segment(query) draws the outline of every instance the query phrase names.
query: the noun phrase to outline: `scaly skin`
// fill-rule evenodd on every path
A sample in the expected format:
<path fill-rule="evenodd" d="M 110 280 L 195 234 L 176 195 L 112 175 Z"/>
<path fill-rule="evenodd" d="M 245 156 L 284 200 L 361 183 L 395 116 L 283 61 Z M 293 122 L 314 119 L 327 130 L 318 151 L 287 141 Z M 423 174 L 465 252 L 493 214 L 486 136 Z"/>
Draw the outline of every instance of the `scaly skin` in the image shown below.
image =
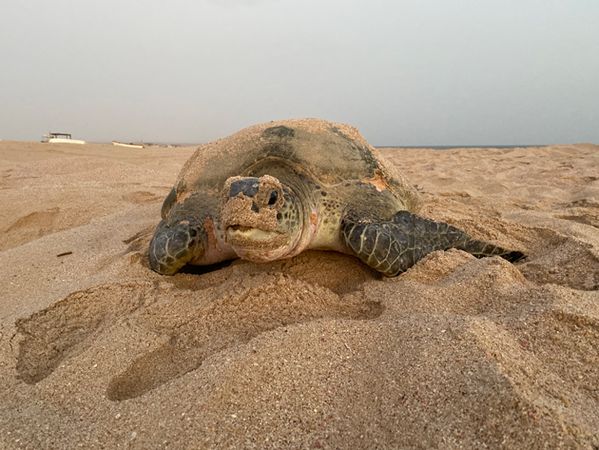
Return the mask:
<path fill-rule="evenodd" d="M 444 250 L 455 248 L 466 251 L 477 257 L 492 256 L 500 256 L 511 262 L 515 262 L 525 257 L 522 252 L 505 250 L 492 244 L 472 239 L 464 232 L 450 225 L 423 218 L 406 211 L 399 211 L 389 222 L 363 222 L 349 218 L 344 219 L 342 226 L 342 234 L 346 243 L 360 259 L 374 269 L 390 277 L 395 276 L 405 271 L 427 254 L 436 250 Z"/>

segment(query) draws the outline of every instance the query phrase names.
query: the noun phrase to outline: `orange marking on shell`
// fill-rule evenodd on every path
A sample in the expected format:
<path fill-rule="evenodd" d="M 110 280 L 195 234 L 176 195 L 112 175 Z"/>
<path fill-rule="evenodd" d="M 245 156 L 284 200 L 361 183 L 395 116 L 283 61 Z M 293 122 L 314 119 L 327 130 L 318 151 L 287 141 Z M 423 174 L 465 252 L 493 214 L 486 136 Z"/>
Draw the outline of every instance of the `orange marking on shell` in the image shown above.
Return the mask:
<path fill-rule="evenodd" d="M 313 211 L 310 215 L 310 222 L 312 225 L 316 225 L 318 217 L 317 218 L 317 213 Z"/>
<path fill-rule="evenodd" d="M 388 189 L 389 187 L 381 171 L 377 170 L 373 178 L 369 178 L 363 181 L 372 185 L 377 189 L 377 191 L 381 192 Z"/>

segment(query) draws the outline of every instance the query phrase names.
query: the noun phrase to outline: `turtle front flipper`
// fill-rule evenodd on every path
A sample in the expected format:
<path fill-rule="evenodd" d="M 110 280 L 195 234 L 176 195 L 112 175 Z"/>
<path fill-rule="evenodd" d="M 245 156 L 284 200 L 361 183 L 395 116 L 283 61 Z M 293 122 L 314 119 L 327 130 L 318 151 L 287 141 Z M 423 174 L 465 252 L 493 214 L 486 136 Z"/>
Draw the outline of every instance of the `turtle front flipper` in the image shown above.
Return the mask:
<path fill-rule="evenodd" d="M 193 258 L 204 252 L 204 239 L 205 231 L 203 227 L 191 224 L 189 220 L 185 220 L 177 221 L 173 223 L 168 220 L 162 220 L 157 227 L 150 244 L 149 253 L 149 257 L 150 267 L 155 271 L 163 275 L 173 275 Z"/>
<path fill-rule="evenodd" d="M 405 271 L 427 254 L 436 250 L 446 250 L 452 248 L 460 249 L 470 253 L 477 257 L 492 256 L 500 256 L 512 262 L 525 258 L 524 254 L 518 251 L 510 251 L 485 242 L 472 239 L 464 232 L 450 225 L 420 217 L 407 211 L 400 211 L 394 215 L 390 221 L 378 221 L 354 219 L 350 214 L 342 220 L 341 233 L 345 244 L 352 250 L 354 254 L 371 267 L 387 276 L 395 276 Z"/>

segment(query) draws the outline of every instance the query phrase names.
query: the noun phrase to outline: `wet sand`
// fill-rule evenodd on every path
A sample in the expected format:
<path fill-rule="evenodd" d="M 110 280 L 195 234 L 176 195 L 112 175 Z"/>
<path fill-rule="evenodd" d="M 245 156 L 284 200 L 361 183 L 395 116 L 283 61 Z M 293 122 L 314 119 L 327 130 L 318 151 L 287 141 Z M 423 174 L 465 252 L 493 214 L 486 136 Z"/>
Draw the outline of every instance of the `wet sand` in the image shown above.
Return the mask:
<path fill-rule="evenodd" d="M 599 440 L 599 145 L 569 145 L 522 149 L 382 150 L 419 191 L 424 205 L 420 214 L 456 225 L 476 237 L 528 253 L 527 261 L 513 265 L 499 258 L 477 259 L 461 251 L 435 252 L 396 279 L 383 279 L 356 259 L 335 253 L 307 252 L 294 259 L 261 265 L 239 261 L 213 271 L 160 276 L 147 268 L 146 248 L 159 217 L 161 203 L 193 148 L 126 149 L 105 145 L 77 146 L 0 141 L 0 262 L 3 272 L 0 282 L 0 447 L 5 448 L 467 448 L 598 448 Z"/>

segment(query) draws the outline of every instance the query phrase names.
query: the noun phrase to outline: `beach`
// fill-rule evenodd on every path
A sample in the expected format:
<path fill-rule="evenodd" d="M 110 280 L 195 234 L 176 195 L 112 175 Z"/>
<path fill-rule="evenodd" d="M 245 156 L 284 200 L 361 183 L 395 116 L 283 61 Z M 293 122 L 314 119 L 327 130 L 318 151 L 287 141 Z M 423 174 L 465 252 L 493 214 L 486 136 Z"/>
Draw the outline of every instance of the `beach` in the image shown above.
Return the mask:
<path fill-rule="evenodd" d="M 211 270 L 196 269 L 167 278 L 148 269 L 147 250 L 163 201 L 195 147 L 135 149 L 99 144 L 75 145 L 6 141 L 0 142 L 0 390 L 0 448 L 508 448 L 599 448 L 599 145 L 586 144 L 504 149 L 381 149 L 382 154 L 416 187 L 422 201 L 421 215 L 455 225 L 476 237 L 529 256 L 514 265 L 498 257 L 477 259 L 459 250 L 432 253 L 397 278 L 385 279 L 353 257 L 330 252 L 307 252 L 290 259 L 260 265 L 238 260 Z"/>

